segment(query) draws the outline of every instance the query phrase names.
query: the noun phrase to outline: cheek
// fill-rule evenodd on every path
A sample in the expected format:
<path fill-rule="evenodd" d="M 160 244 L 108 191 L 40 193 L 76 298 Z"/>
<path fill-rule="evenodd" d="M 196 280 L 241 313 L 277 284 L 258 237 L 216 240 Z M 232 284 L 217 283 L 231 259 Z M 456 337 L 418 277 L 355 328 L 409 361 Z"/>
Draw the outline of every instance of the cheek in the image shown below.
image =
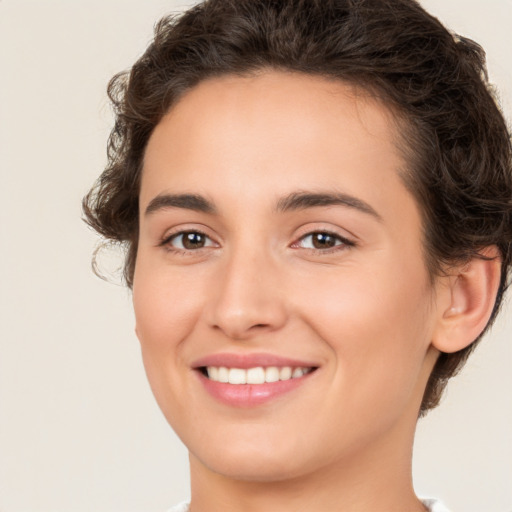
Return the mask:
<path fill-rule="evenodd" d="M 169 410 L 170 404 L 179 403 L 179 395 L 182 385 L 181 380 L 185 365 L 182 361 L 181 342 L 185 340 L 196 324 L 201 307 L 198 302 L 204 294 L 197 288 L 197 283 L 192 283 L 184 275 L 175 275 L 171 272 L 155 271 L 155 265 L 143 258 L 139 258 L 134 275 L 133 298 L 137 335 L 140 342 L 143 361 L 148 380 L 156 399 L 166 416 L 173 413 Z"/>
<path fill-rule="evenodd" d="M 198 287 L 198 280 L 190 280 L 190 276 L 183 273 L 175 273 L 155 270 L 150 262 L 146 263 L 141 259 L 137 264 L 134 278 L 133 293 L 133 301 L 138 335 L 143 350 L 168 351 L 173 349 L 186 335 L 197 320 L 197 315 L 201 308 L 198 303 L 203 295 Z"/>
<path fill-rule="evenodd" d="M 421 265 L 412 266 L 391 260 L 388 265 L 375 265 L 371 268 L 347 271 L 324 279 L 316 279 L 314 284 L 303 282 L 301 288 L 309 293 L 294 295 L 302 301 L 303 306 L 299 306 L 307 318 L 307 322 L 330 349 L 336 365 L 334 371 L 339 389 L 350 389 L 352 402 L 362 404 L 372 400 L 372 396 L 380 401 L 389 399 L 406 400 L 417 384 L 431 336 L 431 295 L 425 270 Z M 381 403 L 380 407 L 390 407 L 389 403 Z M 384 396 L 376 390 L 388 391 Z M 375 268 L 387 269 L 378 273 Z"/>
<path fill-rule="evenodd" d="M 329 273 L 305 276 L 297 286 L 293 296 L 302 304 L 297 306 L 305 313 L 309 310 L 309 317 L 325 334 L 327 338 L 332 338 L 329 333 L 339 332 L 351 337 L 360 337 L 362 343 L 381 345 L 376 338 L 365 339 L 365 333 L 379 331 L 384 339 L 389 335 L 410 332 L 419 333 L 421 326 L 427 322 L 430 300 L 430 292 L 425 269 L 419 265 L 409 267 L 395 263 L 386 265 L 382 264 L 358 268 L 336 269 Z"/>

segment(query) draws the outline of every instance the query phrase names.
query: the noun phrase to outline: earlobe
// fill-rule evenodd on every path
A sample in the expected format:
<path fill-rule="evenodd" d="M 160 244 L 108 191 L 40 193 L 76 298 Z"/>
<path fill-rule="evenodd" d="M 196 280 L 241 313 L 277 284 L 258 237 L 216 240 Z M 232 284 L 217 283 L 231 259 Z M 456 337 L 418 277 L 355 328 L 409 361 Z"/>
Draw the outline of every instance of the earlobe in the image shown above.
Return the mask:
<path fill-rule="evenodd" d="M 500 281 L 501 269 L 501 260 L 499 252 L 496 246 L 491 246 L 480 252 L 482 257 L 474 257 L 469 262 L 454 269 L 449 276 L 446 276 L 447 284 L 443 291 L 444 299 L 440 303 L 439 318 L 431 344 L 441 352 L 450 353 L 462 350 L 473 342 L 485 329 L 493 310 Z"/>

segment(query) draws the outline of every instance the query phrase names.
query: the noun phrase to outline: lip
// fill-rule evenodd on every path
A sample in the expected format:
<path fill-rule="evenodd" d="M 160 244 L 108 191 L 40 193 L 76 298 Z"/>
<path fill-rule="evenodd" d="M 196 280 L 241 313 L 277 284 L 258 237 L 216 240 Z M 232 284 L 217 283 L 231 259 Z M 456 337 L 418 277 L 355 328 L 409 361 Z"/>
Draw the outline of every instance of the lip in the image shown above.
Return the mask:
<path fill-rule="evenodd" d="M 225 353 L 223 354 L 213 354 L 196 360 L 192 366 L 204 389 L 215 399 L 226 405 L 233 407 L 250 408 L 270 402 L 297 389 L 308 382 L 317 372 L 319 365 L 306 361 L 269 354 L 243 354 Z M 208 366 L 221 366 L 245 369 L 261 366 L 265 367 L 272 366 L 281 367 L 285 366 L 298 367 L 314 367 L 315 371 L 308 373 L 302 377 L 281 381 L 259 384 L 232 384 L 213 381 L 207 378 L 199 369 Z"/>
<path fill-rule="evenodd" d="M 218 353 L 209 355 L 201 358 L 193 362 L 191 366 L 195 369 L 202 367 L 211 366 L 235 368 L 246 369 L 261 366 L 266 367 L 271 366 L 282 367 L 286 366 L 297 367 L 319 367 L 318 363 L 306 360 L 293 359 L 272 354 L 262 353 L 245 354 L 229 353 Z"/>

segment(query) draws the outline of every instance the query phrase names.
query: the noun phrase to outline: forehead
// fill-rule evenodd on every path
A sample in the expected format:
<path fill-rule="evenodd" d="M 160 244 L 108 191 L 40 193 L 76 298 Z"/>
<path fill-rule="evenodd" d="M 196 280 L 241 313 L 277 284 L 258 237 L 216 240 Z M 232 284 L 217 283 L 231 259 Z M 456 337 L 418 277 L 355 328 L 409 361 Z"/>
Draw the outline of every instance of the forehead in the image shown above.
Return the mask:
<path fill-rule="evenodd" d="M 187 180 L 204 179 L 212 176 L 214 166 L 217 173 L 231 168 L 239 174 L 251 169 L 254 177 L 262 178 L 266 172 L 286 171 L 294 166 L 296 175 L 300 169 L 310 169 L 313 178 L 321 166 L 328 167 L 335 163 L 340 175 L 352 168 L 373 166 L 385 154 L 394 171 L 404 166 L 404 160 L 396 142 L 400 139 L 396 120 L 389 108 L 359 88 L 348 83 L 305 74 L 271 71 L 248 77 L 228 76 L 206 80 L 186 93 L 181 99 L 164 117 L 151 136 L 145 154 L 143 178 L 143 192 L 150 177 L 152 182 L 163 176 L 162 170 L 173 168 L 174 178 L 178 179 L 181 170 L 187 168 Z M 375 172 L 372 178 L 373 185 L 378 186 L 385 173 Z"/>

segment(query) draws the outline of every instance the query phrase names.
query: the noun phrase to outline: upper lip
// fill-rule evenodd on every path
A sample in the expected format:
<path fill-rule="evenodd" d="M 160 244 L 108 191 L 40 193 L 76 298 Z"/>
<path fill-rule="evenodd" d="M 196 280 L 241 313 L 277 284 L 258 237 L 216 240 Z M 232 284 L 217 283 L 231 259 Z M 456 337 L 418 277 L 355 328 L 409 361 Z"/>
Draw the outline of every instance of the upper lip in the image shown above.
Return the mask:
<path fill-rule="evenodd" d="M 316 367 L 319 365 L 306 360 L 302 360 L 265 353 L 242 354 L 232 353 L 218 353 L 205 356 L 196 360 L 192 364 L 192 368 L 198 368 L 211 366 L 218 367 L 222 367 L 246 369 L 256 367 L 268 367 L 272 366 L 279 367 L 300 367 L 305 368 Z"/>

